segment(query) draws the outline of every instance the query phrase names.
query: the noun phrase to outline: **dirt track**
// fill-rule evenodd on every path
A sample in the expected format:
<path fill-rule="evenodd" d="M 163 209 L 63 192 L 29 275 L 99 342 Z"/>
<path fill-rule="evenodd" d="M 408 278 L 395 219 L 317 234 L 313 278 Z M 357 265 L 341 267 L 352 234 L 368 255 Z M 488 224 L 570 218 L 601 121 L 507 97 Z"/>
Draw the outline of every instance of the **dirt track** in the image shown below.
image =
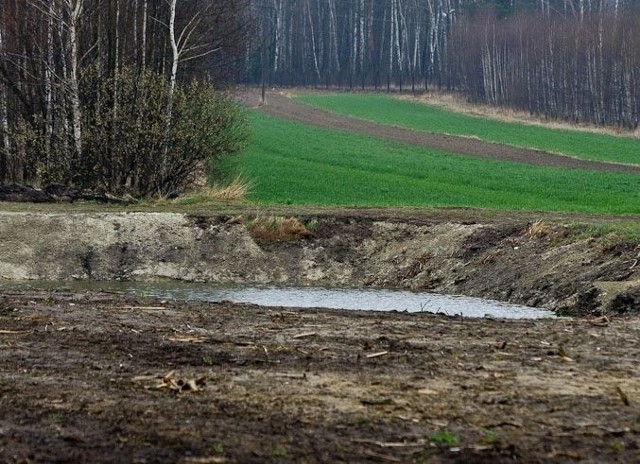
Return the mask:
<path fill-rule="evenodd" d="M 486 142 L 471 138 L 414 131 L 392 126 L 356 119 L 332 113 L 306 105 L 297 103 L 280 92 L 272 91 L 267 92 L 265 105 L 260 105 L 260 89 L 245 88 L 239 96 L 243 103 L 257 109 L 266 114 L 305 123 L 324 128 L 360 133 L 419 146 L 441 150 L 452 153 L 469 155 L 541 166 L 548 166 L 575 169 L 583 169 L 640 174 L 640 166 L 636 166 L 585 160 L 552 154 L 536 150 L 517 148 L 499 144 Z"/>
<path fill-rule="evenodd" d="M 260 308 L 248 305 L 171 303 L 120 298 L 110 295 L 46 294 L 5 294 L 0 300 L 0 462 L 182 462 L 186 463 L 315 462 L 638 462 L 640 458 L 640 400 L 638 319 L 579 319 L 514 322 L 487 320 L 463 320 L 430 315 Z"/>

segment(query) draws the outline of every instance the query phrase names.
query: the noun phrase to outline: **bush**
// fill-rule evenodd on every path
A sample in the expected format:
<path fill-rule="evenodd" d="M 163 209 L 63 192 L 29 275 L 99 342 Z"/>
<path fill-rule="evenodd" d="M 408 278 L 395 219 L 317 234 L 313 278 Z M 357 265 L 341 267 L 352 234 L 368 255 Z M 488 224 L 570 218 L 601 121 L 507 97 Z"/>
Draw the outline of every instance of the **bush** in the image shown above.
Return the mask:
<path fill-rule="evenodd" d="M 39 185 L 57 183 L 86 188 L 103 188 L 114 194 L 128 194 L 138 197 L 173 197 L 185 191 L 210 165 L 214 165 L 222 157 L 236 153 L 243 147 L 248 135 L 246 118 L 237 105 L 227 97 L 216 92 L 210 82 L 196 82 L 175 88 L 171 122 L 167 125 L 168 82 L 163 75 L 147 71 L 139 73 L 132 69 L 124 68 L 116 78 L 104 79 L 98 67 L 84 71 L 81 81 L 82 116 L 82 152 L 80 158 L 75 154 L 68 122 L 69 112 L 63 107 L 56 110 L 55 131 L 53 135 L 47 131 L 44 118 L 38 116 L 15 126 L 10 133 L 13 150 L 6 157 L 12 161 L 10 180 Z"/>

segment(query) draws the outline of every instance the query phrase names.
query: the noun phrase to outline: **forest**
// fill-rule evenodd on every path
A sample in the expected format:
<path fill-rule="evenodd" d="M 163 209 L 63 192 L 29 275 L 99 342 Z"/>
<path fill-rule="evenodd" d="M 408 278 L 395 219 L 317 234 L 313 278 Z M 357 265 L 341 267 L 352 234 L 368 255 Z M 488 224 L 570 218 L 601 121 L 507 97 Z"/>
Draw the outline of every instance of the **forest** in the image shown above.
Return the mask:
<path fill-rule="evenodd" d="M 249 23 L 246 16 L 248 4 L 243 0 L 2 0 L 0 9 L 0 181 L 39 185 L 63 184 L 86 188 L 102 188 L 114 193 L 126 193 L 136 196 L 173 197 L 191 184 L 205 165 L 220 156 L 238 151 L 247 137 L 243 116 L 229 99 L 214 89 L 219 83 L 233 80 L 242 66 Z"/>
<path fill-rule="evenodd" d="M 0 182 L 17 182 L 38 185 L 57 183 L 103 188 L 137 196 L 172 196 L 184 190 L 206 163 L 241 149 L 247 134 L 243 116 L 219 89 L 239 83 L 267 86 L 289 86 L 422 92 L 437 89 L 462 92 L 470 101 L 525 110 L 544 117 L 636 130 L 640 116 L 640 9 L 630 0 L 1 0 L 0 9 Z"/>
<path fill-rule="evenodd" d="M 640 112 L 640 22 L 637 3 L 627 0 L 252 0 L 253 16 L 260 18 L 255 51 L 249 63 L 250 82 L 287 86 L 317 86 L 347 88 L 424 91 L 432 88 L 462 91 L 474 102 L 513 107 L 551 118 L 636 129 Z"/>

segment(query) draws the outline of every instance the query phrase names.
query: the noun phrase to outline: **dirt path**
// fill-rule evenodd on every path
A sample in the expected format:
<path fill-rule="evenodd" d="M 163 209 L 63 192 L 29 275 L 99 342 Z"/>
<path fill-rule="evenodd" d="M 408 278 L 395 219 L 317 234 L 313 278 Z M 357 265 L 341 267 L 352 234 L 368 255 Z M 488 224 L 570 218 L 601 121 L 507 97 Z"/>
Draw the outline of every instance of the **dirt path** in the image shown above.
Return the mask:
<path fill-rule="evenodd" d="M 266 98 L 268 104 L 259 106 L 260 97 L 259 89 L 245 88 L 239 96 L 244 104 L 254 107 L 263 113 L 324 128 L 365 134 L 414 145 L 441 150 L 452 153 L 469 155 L 541 166 L 631 173 L 640 174 L 640 166 L 634 166 L 603 162 L 583 160 L 567 156 L 556 155 L 536 150 L 519 148 L 493 143 L 486 142 L 473 138 L 413 131 L 397 127 L 369 122 L 332 113 L 306 105 L 298 103 L 279 92 L 269 91 Z"/>
<path fill-rule="evenodd" d="M 482 319 L 464 320 L 421 314 L 378 313 L 262 308 L 247 305 L 170 303 L 96 294 L 5 294 L 0 299 L 0 462 L 182 462 L 186 463 L 263 462 L 638 462 L 640 458 L 640 379 L 637 374 L 639 319 L 575 319 L 517 322 Z"/>

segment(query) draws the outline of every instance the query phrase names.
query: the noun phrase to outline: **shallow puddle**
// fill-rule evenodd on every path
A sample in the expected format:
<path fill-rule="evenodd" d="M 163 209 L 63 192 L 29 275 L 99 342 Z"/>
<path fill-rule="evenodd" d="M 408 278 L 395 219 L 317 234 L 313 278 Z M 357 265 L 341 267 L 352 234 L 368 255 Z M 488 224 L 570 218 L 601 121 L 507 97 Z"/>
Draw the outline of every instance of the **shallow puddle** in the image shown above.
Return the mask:
<path fill-rule="evenodd" d="M 310 287 L 274 287 L 224 286 L 212 284 L 173 282 L 144 283 L 130 282 L 79 282 L 42 282 L 0 283 L 0 289 L 12 290 L 39 289 L 67 289 L 73 291 L 106 291 L 165 299 L 192 300 L 215 302 L 225 301 L 254 304 L 262 306 L 341 309 L 352 310 L 396 311 L 442 313 L 449 315 L 462 315 L 466 317 L 485 317 L 523 319 L 551 318 L 556 316 L 550 311 L 477 298 L 395 290 L 369 289 L 329 289 Z"/>

